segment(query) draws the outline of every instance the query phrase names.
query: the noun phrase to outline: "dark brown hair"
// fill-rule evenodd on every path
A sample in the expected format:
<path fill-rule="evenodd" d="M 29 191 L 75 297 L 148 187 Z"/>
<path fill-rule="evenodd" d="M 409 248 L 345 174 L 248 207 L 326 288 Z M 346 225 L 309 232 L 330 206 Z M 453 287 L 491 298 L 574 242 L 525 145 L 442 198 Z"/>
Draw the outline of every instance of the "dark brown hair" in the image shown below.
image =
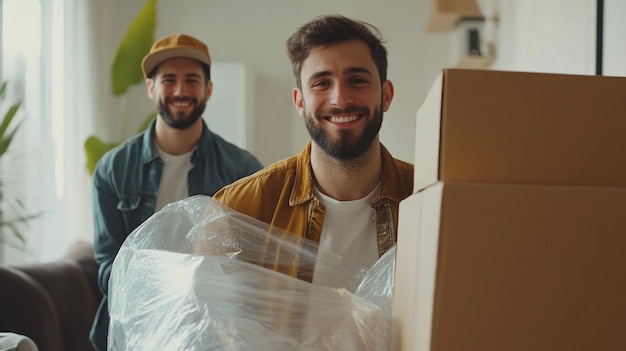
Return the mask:
<path fill-rule="evenodd" d="M 381 84 L 387 80 L 387 67 L 388 65 L 386 48 L 384 47 L 381 33 L 376 27 L 366 22 L 351 19 L 341 15 L 326 15 L 317 17 L 313 20 L 299 27 L 297 31 L 288 38 L 286 47 L 298 88 L 301 88 L 301 77 L 300 75 L 303 61 L 308 57 L 312 49 L 322 46 L 326 46 L 354 39 L 360 40 L 364 42 L 368 45 L 370 52 L 379 72 Z"/>

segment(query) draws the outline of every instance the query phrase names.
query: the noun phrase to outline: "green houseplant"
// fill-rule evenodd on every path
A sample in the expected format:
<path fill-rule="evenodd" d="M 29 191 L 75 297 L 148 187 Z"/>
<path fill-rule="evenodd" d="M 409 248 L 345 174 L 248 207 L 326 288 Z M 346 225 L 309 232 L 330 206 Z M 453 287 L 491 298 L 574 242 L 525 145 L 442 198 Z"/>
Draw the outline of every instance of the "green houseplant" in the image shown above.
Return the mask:
<path fill-rule="evenodd" d="M 26 224 L 31 220 L 38 216 L 37 214 L 27 214 L 23 204 L 20 199 L 12 197 L 5 193 L 5 186 L 4 179 L 0 178 L 0 245 L 7 245 L 23 251 L 26 247 L 27 241 L 21 230 L 22 226 Z M 4 113 L 0 122 L 0 160 L 6 154 L 21 123 L 18 113 L 22 105 L 22 101 L 16 101 Z M 5 80 L 0 86 L 0 101 L 3 107 L 7 85 Z M 9 240 L 12 238 L 18 240 Z"/>
<path fill-rule="evenodd" d="M 126 116 L 127 92 L 130 87 L 145 82 L 141 68 L 141 61 L 150 48 L 154 40 L 157 13 L 156 12 L 157 0 L 147 0 L 143 7 L 132 22 L 119 43 L 114 54 L 111 67 L 111 89 L 113 96 L 122 97 L 119 120 L 119 140 L 112 142 L 106 142 L 94 135 L 89 136 L 84 144 L 87 160 L 87 169 L 91 175 L 98 160 L 109 150 L 121 143 L 124 139 L 123 133 Z M 145 130 L 157 113 L 151 112 L 138 127 L 137 132 Z"/>

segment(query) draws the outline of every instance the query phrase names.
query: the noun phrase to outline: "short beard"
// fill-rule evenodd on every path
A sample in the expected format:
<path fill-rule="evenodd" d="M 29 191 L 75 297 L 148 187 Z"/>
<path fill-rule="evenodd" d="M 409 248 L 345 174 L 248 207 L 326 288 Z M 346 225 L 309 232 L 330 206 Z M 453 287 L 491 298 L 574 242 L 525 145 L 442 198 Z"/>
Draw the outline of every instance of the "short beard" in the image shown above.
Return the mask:
<path fill-rule="evenodd" d="M 199 104 L 198 101 L 194 99 L 195 107 L 188 117 L 181 119 L 176 119 L 174 115 L 168 107 L 167 102 L 163 103 L 159 103 L 157 110 L 159 114 L 163 119 L 167 125 L 175 129 L 183 130 L 188 128 L 192 126 L 202 115 L 205 109 L 206 105 L 206 101 L 201 101 Z"/>
<path fill-rule="evenodd" d="M 305 123 L 312 140 L 329 156 L 336 159 L 344 161 L 359 158 L 367 151 L 378 134 L 382 125 L 383 112 L 380 108 L 376 108 L 373 115 L 374 119 L 368 122 L 362 134 L 358 137 L 354 137 L 347 131 L 340 136 L 340 140 L 332 140 L 325 129 L 315 121 L 322 120 L 322 116 L 326 114 L 326 111 L 321 111 L 316 114 L 314 119 L 303 105 L 304 109 Z M 343 114 L 364 113 L 369 116 L 369 109 L 352 107 L 349 107 L 343 110 L 339 109 L 332 109 L 329 114 Z"/>

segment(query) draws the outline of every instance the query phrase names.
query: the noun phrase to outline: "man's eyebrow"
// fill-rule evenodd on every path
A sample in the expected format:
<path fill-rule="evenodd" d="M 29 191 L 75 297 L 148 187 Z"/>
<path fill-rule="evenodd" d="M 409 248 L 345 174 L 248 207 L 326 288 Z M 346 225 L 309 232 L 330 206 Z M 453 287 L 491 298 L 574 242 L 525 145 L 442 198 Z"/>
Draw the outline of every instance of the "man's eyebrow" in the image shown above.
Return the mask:
<path fill-rule="evenodd" d="M 354 66 L 356 67 L 349 67 L 344 69 L 343 72 L 344 74 L 355 73 L 364 73 L 368 75 L 373 76 L 373 75 L 370 70 L 364 67 L 358 67 Z M 308 81 L 314 80 L 323 77 L 330 76 L 332 72 L 328 71 L 320 71 L 312 74 L 307 80 Z"/>
<path fill-rule="evenodd" d="M 309 81 L 323 77 L 330 76 L 332 72 L 328 71 L 320 71 L 312 74 L 307 80 L 308 81 Z"/>
<path fill-rule="evenodd" d="M 344 69 L 344 73 L 364 73 L 368 75 L 373 76 L 372 72 L 368 69 L 364 67 L 347 67 L 349 68 Z"/>
<path fill-rule="evenodd" d="M 202 78 L 202 75 L 198 73 L 189 73 L 184 76 L 187 78 Z M 173 73 L 166 73 L 161 76 L 161 78 L 175 78 L 177 75 Z"/>

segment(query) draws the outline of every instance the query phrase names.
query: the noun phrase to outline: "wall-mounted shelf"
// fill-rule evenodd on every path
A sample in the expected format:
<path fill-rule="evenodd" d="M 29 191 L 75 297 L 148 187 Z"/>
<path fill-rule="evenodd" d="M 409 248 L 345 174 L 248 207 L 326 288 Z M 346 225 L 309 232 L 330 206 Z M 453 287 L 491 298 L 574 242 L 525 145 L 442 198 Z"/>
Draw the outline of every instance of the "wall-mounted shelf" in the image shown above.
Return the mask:
<path fill-rule="evenodd" d="M 475 56 L 466 56 L 461 58 L 458 62 L 455 67 L 457 68 L 472 69 L 487 69 L 492 65 L 495 60 L 495 55 L 483 55 L 481 56 L 477 55 Z"/>
<path fill-rule="evenodd" d="M 495 31 L 498 23 L 497 11 L 487 16 L 483 12 L 476 0 L 431 0 L 431 13 L 426 28 L 426 32 L 455 32 L 458 45 L 454 51 L 458 54 L 457 64 L 453 67 L 473 69 L 487 69 L 496 61 Z M 486 2 L 480 4 L 486 6 Z M 487 6 L 487 10 L 491 9 Z"/>
<path fill-rule="evenodd" d="M 484 17 L 482 12 L 476 1 L 477 0 L 431 0 L 431 13 L 427 25 L 426 30 L 430 32 L 450 31 L 455 29 L 459 21 L 463 19 L 481 19 Z"/>

